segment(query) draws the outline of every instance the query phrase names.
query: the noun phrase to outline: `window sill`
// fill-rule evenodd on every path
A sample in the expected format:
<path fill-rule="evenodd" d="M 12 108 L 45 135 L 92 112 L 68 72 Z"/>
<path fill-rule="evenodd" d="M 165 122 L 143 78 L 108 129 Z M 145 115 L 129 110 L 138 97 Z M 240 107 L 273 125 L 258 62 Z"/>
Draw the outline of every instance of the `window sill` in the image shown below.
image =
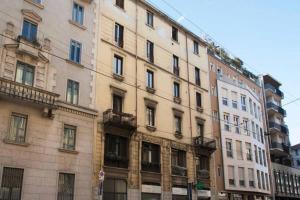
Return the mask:
<path fill-rule="evenodd" d="M 2 141 L 6 144 L 16 145 L 19 146 L 27 147 L 31 144 L 24 142 L 25 143 L 21 143 L 7 139 L 5 139 Z"/>
<path fill-rule="evenodd" d="M 147 125 L 146 128 L 148 130 L 152 132 L 156 131 L 157 128 L 154 126 Z"/>
<path fill-rule="evenodd" d="M 44 5 L 37 3 L 32 0 L 23 0 L 26 2 L 37 7 L 41 9 L 44 9 Z"/>
<path fill-rule="evenodd" d="M 198 53 L 193 52 L 194 55 L 200 57 L 199 51 Z"/>
<path fill-rule="evenodd" d="M 149 24 L 145 23 L 145 25 L 154 30 L 155 30 L 154 26 L 152 26 Z"/>
<path fill-rule="evenodd" d="M 59 148 L 58 151 L 60 152 L 74 154 L 78 154 L 79 152 L 75 150 L 69 150 L 61 148 Z"/>
<path fill-rule="evenodd" d="M 204 109 L 205 108 L 201 107 L 197 106 L 196 110 L 201 113 L 203 113 Z"/>
<path fill-rule="evenodd" d="M 157 91 L 155 89 L 150 87 L 146 87 L 146 91 L 149 93 L 153 94 Z"/>
<path fill-rule="evenodd" d="M 177 41 L 172 38 L 171 37 L 172 44 L 176 43 L 176 44 L 180 45 L 179 41 L 177 39 Z"/>
<path fill-rule="evenodd" d="M 174 97 L 173 100 L 175 103 L 180 104 L 181 104 L 181 100 L 182 101 L 180 97 Z"/>
<path fill-rule="evenodd" d="M 69 20 L 69 23 L 83 30 L 84 30 L 88 29 L 84 26 L 72 20 Z"/>
<path fill-rule="evenodd" d="M 114 5 L 114 6 L 124 12 L 126 12 L 125 9 L 115 4 Z M 124 3 L 125 3 L 125 2 L 124 1 Z"/>
<path fill-rule="evenodd" d="M 180 132 L 175 132 L 175 134 L 174 134 L 177 139 L 182 139 L 183 137 L 182 133 Z"/>
<path fill-rule="evenodd" d="M 122 82 L 123 80 L 124 82 L 124 77 L 121 75 L 119 75 L 115 73 L 113 73 L 113 78 L 117 80 Z"/>
<path fill-rule="evenodd" d="M 84 68 L 84 65 L 81 64 L 76 62 L 69 59 L 65 59 L 66 62 L 70 64 L 74 65 L 81 68 Z"/>

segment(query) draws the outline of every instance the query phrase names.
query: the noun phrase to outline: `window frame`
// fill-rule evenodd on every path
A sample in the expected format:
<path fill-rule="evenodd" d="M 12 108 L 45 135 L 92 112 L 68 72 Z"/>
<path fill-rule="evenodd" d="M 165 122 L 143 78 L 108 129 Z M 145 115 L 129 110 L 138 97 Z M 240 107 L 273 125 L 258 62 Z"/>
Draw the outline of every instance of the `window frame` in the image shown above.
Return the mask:
<path fill-rule="evenodd" d="M 124 61 L 123 57 L 116 54 L 114 54 L 113 61 L 113 73 L 119 76 L 123 76 Z M 120 67 L 119 65 L 120 63 Z"/>
<path fill-rule="evenodd" d="M 114 37 L 115 44 L 119 47 L 122 48 L 124 47 L 124 26 L 116 22 L 115 24 Z"/>
<path fill-rule="evenodd" d="M 10 116 L 9 132 L 7 136 L 7 139 L 10 141 L 12 141 L 20 144 L 24 144 L 26 141 L 27 130 L 28 122 L 28 115 L 20 114 L 21 113 L 12 112 Z M 14 133 L 15 137 L 16 137 L 15 140 L 13 140 L 11 139 L 12 135 L 12 129 L 15 129 L 12 127 L 13 117 L 16 117 L 25 119 L 24 130 L 23 129 L 24 133 L 24 137 L 23 141 L 18 141 L 17 133 L 17 131 L 18 133 L 20 128 L 15 128 L 17 129 L 19 130 L 16 130 L 16 133 Z"/>
<path fill-rule="evenodd" d="M 178 42 L 179 31 L 178 28 L 177 28 L 174 26 L 172 26 L 172 40 Z"/>
<path fill-rule="evenodd" d="M 154 83 L 154 72 L 152 70 L 148 69 L 146 71 L 147 83 L 147 87 L 153 89 L 154 89 L 155 84 Z"/>
<path fill-rule="evenodd" d="M 202 108 L 202 94 L 200 92 L 196 92 L 196 103 L 197 107 Z"/>
<path fill-rule="evenodd" d="M 77 127 L 72 125 L 66 124 L 64 124 L 63 133 L 62 149 L 69 151 L 74 151 L 76 150 L 77 134 Z M 72 130 L 74 135 L 73 137 L 74 141 L 73 142 L 73 146 L 71 147 L 69 143 L 70 139 L 69 134 L 67 139 L 68 141 L 69 142 L 65 143 L 66 135 L 66 129 Z"/>
<path fill-rule="evenodd" d="M 154 13 L 148 10 L 146 10 L 146 24 L 151 27 L 153 28 L 154 26 Z"/>
<path fill-rule="evenodd" d="M 82 48 L 82 43 L 79 42 L 73 39 L 70 40 L 70 45 L 69 60 L 70 60 L 75 63 L 80 64 L 81 64 Z M 74 49 L 74 53 L 73 51 L 72 49 Z M 74 55 L 71 54 L 73 53 Z"/>
<path fill-rule="evenodd" d="M 67 82 L 66 100 L 66 102 L 71 104 L 74 105 L 78 105 L 79 103 L 80 87 L 80 83 L 71 79 L 68 79 Z M 69 95 L 69 89 L 71 90 L 70 93 L 71 91 L 70 95 L 70 99 L 68 101 Z M 74 95 L 77 95 L 77 99 L 76 100 Z M 77 91 L 77 94 L 74 93 L 74 91 Z M 70 85 L 70 89 L 69 87 Z"/>
<path fill-rule="evenodd" d="M 112 108 L 113 112 L 120 113 L 124 112 L 123 111 L 123 107 L 124 97 L 121 95 L 113 93 L 112 96 Z M 116 105 L 117 107 L 114 106 Z"/>
<path fill-rule="evenodd" d="M 81 6 L 83 5 L 76 3 L 78 2 L 73 2 L 72 18 L 72 21 L 78 24 L 83 25 L 84 23 L 84 6 Z M 80 13 L 80 11 L 81 12 L 81 16 Z M 81 8 L 81 11 L 80 10 Z"/>
<path fill-rule="evenodd" d="M 146 52 L 147 58 L 150 63 L 154 63 L 154 43 L 148 40 L 147 39 L 146 46 Z"/>
<path fill-rule="evenodd" d="M 155 107 L 147 105 L 146 107 L 147 123 L 148 126 L 155 127 L 156 123 L 155 124 L 156 115 L 155 117 L 156 111 Z"/>
<path fill-rule="evenodd" d="M 180 84 L 179 83 L 175 81 L 174 83 L 173 81 L 173 96 L 176 98 L 180 98 Z"/>
<path fill-rule="evenodd" d="M 201 86 L 201 73 L 199 68 L 197 67 L 195 67 L 195 83 L 197 86 Z"/>
<path fill-rule="evenodd" d="M 71 195 L 69 194 L 64 192 L 61 194 L 60 191 L 61 183 L 60 185 L 61 179 L 60 181 L 61 176 L 65 176 L 65 175 L 70 176 L 72 176 L 73 180 L 72 181 L 72 194 L 71 192 L 72 196 L 71 199 L 74 199 L 75 193 L 75 185 L 76 181 L 75 183 L 76 178 L 74 173 L 71 173 L 59 172 L 58 177 L 57 196 L 57 200 L 64 200 L 65 198 L 64 194 L 65 195 Z M 65 181 L 65 177 L 64 177 L 64 181 L 63 185 L 66 184 Z M 63 195 L 61 196 L 59 195 Z"/>
<path fill-rule="evenodd" d="M 22 62 L 18 60 L 16 64 L 15 81 L 24 85 L 27 85 L 32 87 L 34 86 L 35 78 L 35 66 L 33 66 L 29 64 Z M 29 73 L 29 68 L 33 69 L 32 70 L 32 83 L 30 85 L 26 84 L 26 82 L 25 78 L 27 73 Z M 18 73 L 17 73 L 20 66 L 22 66 L 22 78 L 21 76 L 22 82 L 20 82 L 16 79 L 18 79 Z M 24 66 L 26 70 L 25 70 L 26 74 L 25 74 L 24 73 Z"/>
<path fill-rule="evenodd" d="M 199 55 L 199 43 L 195 40 L 193 40 L 193 48 L 194 46 L 193 51 L 194 49 L 193 53 L 196 55 Z"/>
<path fill-rule="evenodd" d="M 182 116 L 178 115 L 175 114 L 174 117 L 174 122 L 175 134 L 182 134 Z"/>
<path fill-rule="evenodd" d="M 180 72 L 179 61 L 179 57 L 175 55 L 173 55 L 173 74 L 177 76 L 180 76 Z"/>
<path fill-rule="evenodd" d="M 11 181 L 10 182 L 10 187 L 6 187 L 4 188 L 8 188 L 9 192 L 9 198 L 7 199 L 12 199 L 13 194 L 12 193 L 14 187 L 19 189 L 18 199 L 22 199 L 22 193 L 24 178 L 24 169 L 20 168 L 7 167 L 5 166 L 4 165 L 3 170 L 0 179 L 1 181 L 0 190 L 3 190 L 4 186 L 5 185 L 6 185 L 4 181 L 5 181 L 6 176 L 8 176 L 8 178 L 11 178 L 11 176 L 9 176 L 12 170 L 16 170 L 13 174 L 14 176 L 18 175 L 16 173 L 17 170 L 19 174 L 20 172 L 18 179 L 18 184 L 17 184 L 13 187 L 12 188 Z M 6 169 L 8 174 L 4 173 L 6 172 Z"/>
<path fill-rule="evenodd" d="M 37 42 L 38 38 L 37 35 L 38 37 L 38 23 L 32 21 L 32 20 L 25 18 L 23 20 L 22 26 L 22 30 L 21 34 L 24 39 L 30 42 Z M 25 33 L 25 22 L 29 25 L 28 28 L 28 29 Z M 34 26 L 35 28 L 34 32 L 31 31 L 33 31 L 32 29 Z M 33 34 L 35 35 L 30 35 Z"/>

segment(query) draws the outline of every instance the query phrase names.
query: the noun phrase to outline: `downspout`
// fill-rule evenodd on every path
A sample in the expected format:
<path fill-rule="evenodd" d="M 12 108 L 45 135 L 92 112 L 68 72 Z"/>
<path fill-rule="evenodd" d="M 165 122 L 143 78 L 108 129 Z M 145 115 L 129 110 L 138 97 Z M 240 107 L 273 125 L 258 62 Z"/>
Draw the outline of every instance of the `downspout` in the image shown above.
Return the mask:
<path fill-rule="evenodd" d="M 190 85 L 189 61 L 188 44 L 188 37 L 186 32 L 185 31 L 186 41 L 186 54 L 187 70 L 188 87 L 188 100 L 189 114 L 189 118 L 190 134 L 191 141 L 190 142 L 192 153 L 193 166 L 195 167 L 195 156 L 192 133 L 192 119 L 191 106 L 191 102 Z M 195 168 L 193 174 L 194 174 L 193 181 L 197 180 L 196 179 L 195 170 Z"/>

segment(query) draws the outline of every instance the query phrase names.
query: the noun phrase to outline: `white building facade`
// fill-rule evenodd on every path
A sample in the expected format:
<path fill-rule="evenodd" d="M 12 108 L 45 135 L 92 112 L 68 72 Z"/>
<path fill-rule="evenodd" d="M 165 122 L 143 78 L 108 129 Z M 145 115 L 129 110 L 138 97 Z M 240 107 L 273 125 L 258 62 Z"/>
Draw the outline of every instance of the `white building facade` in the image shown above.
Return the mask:
<path fill-rule="evenodd" d="M 225 189 L 228 193 L 229 199 L 266 199 L 270 193 L 270 183 L 267 153 L 267 142 L 264 135 L 264 121 L 262 111 L 261 99 L 262 97 L 259 91 L 254 91 L 244 83 L 235 80 L 225 75 L 219 74 L 217 83 L 218 93 L 219 111 L 221 135 L 221 143 L 223 159 L 223 168 Z"/>

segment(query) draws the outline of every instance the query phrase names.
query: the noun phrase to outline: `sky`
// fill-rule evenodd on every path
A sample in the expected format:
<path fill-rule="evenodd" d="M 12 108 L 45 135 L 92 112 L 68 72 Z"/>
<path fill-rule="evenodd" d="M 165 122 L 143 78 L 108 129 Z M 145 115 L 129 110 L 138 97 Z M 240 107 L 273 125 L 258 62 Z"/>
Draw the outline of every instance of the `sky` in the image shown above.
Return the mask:
<path fill-rule="evenodd" d="M 199 35 L 207 34 L 233 55 L 237 56 L 243 60 L 246 68 L 257 75 L 268 73 L 282 83 L 281 89 L 285 95 L 283 105 L 292 101 L 300 97 L 300 31 L 300 0 L 218 0 L 147 0 L 152 4 L 157 7 L 195 33 Z M 291 145 L 300 143 L 300 113 L 300 100 L 282 107 L 287 111 L 286 123 L 289 128 Z M 179 15 L 171 6 L 180 11 Z M 188 21 L 191 20 L 193 24 Z"/>

